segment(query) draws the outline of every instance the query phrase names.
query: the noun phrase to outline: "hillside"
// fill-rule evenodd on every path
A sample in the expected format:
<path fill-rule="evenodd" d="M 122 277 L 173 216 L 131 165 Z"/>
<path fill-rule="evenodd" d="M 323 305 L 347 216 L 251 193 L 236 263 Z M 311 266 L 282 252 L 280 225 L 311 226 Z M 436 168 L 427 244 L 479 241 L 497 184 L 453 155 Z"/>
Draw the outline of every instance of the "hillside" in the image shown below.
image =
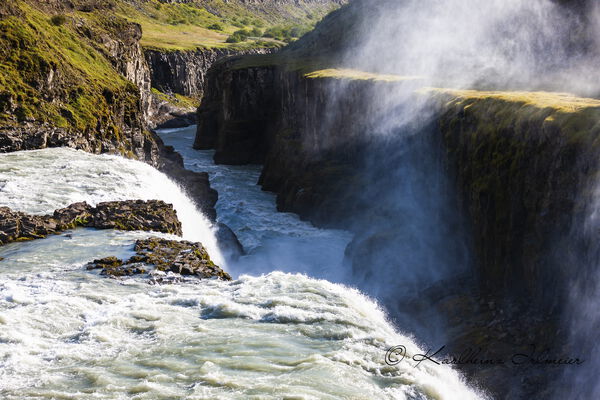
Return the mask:
<path fill-rule="evenodd" d="M 267 47 L 280 46 L 297 38 L 311 29 L 326 14 L 347 1 L 345 0 L 304 0 L 299 2 L 282 0 L 256 2 L 240 0 L 233 1 L 213 0 L 181 1 L 149 0 L 143 2 L 127 0 L 118 3 L 115 12 L 130 21 L 139 23 L 143 30 L 142 45 L 151 48 L 178 50 L 187 50 L 199 47 L 223 47 L 246 48 L 256 46 Z"/>
<path fill-rule="evenodd" d="M 211 58 L 254 47 L 279 47 L 309 29 L 328 11 L 338 4 L 338 0 L 309 1 L 296 3 L 282 1 L 260 2 L 209 0 L 204 1 L 60 0 L 6 0 L 0 4 L 0 129 L 22 128 L 31 131 L 43 126 L 79 132 L 84 135 L 100 135 L 118 143 L 124 131 L 143 131 L 151 112 L 151 72 L 143 53 L 148 49 L 162 51 L 203 49 L 208 48 L 225 49 Z M 173 98 L 178 104 L 195 105 L 199 99 Z M 187 71 L 188 76 L 205 72 Z M 238 29 L 245 32 L 235 34 Z"/>

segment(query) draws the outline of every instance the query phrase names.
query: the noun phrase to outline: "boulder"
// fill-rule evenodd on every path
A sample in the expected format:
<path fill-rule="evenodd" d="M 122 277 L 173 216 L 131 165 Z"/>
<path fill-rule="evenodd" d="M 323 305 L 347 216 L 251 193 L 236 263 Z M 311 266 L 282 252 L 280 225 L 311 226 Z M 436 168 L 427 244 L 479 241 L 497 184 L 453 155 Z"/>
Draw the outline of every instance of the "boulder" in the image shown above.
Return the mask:
<path fill-rule="evenodd" d="M 162 274 L 152 274 L 153 282 L 162 283 L 169 273 L 195 277 L 202 279 L 215 278 L 223 280 L 231 280 L 231 276 L 212 262 L 207 252 L 201 243 L 163 239 L 155 237 L 138 240 L 135 245 L 136 254 L 127 261 L 123 261 L 115 257 L 111 257 L 95 260 L 86 266 L 87 270 L 101 269 L 101 275 L 117 277 L 136 275 L 148 273 L 145 266 L 149 265 L 154 267 L 154 271 L 158 271 Z"/>
<path fill-rule="evenodd" d="M 99 203 L 93 210 L 92 222 L 94 227 L 100 229 L 143 230 L 148 230 L 181 235 L 182 231 L 181 224 L 173 207 L 159 200 L 153 200 L 145 201 L 140 200 L 124 202 L 120 201 Z"/>

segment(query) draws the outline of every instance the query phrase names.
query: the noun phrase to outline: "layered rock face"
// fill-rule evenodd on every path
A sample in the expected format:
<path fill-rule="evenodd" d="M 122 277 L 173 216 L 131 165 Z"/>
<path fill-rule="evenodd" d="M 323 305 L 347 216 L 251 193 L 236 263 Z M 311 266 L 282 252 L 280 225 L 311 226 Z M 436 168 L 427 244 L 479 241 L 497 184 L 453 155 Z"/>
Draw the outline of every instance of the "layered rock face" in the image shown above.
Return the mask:
<path fill-rule="evenodd" d="M 596 176 L 599 167 L 597 143 L 599 138 L 600 102 L 589 100 L 581 106 L 565 104 L 565 109 L 560 104 L 560 96 L 556 96 L 557 105 L 522 103 L 515 99 L 490 96 L 482 99 L 472 99 L 461 97 L 451 100 L 440 119 L 440 129 L 449 152 L 456 165 L 456 184 L 463 196 L 464 203 L 472 222 L 475 245 L 480 268 L 482 286 L 486 292 L 498 293 L 499 297 L 510 299 L 526 295 L 527 306 L 536 305 L 545 310 L 560 310 L 567 288 L 566 283 L 590 265 L 584 259 L 590 245 L 580 234 L 595 206 Z"/>
<path fill-rule="evenodd" d="M 207 71 L 217 60 L 227 56 L 249 54 L 264 54 L 274 51 L 270 49 L 255 49 L 243 50 L 217 49 L 199 49 L 191 51 L 162 51 L 151 49 L 147 49 L 144 54 L 150 69 L 150 74 L 153 87 L 165 93 L 175 93 L 202 100 Z"/>
<path fill-rule="evenodd" d="M 415 136 L 434 135 L 429 152 L 441 145 L 445 149 L 440 158 L 454 183 L 474 230 L 475 246 L 483 288 L 499 295 L 525 293 L 544 304 L 554 296 L 561 280 L 557 264 L 550 266 L 548 259 L 560 252 L 558 238 L 586 213 L 594 188 L 593 174 L 597 169 L 597 159 L 593 145 L 598 134 L 598 106 L 593 102 L 570 111 L 561 110 L 561 97 L 555 98 L 557 106 L 527 105 L 516 96 L 504 98 L 499 94 L 478 98 L 458 93 L 442 95 L 433 92 L 414 96 L 415 101 L 431 101 L 429 108 L 436 109 L 427 124 L 402 128 Z M 230 63 L 222 63 L 208 73 L 210 81 L 204 105 L 200 108 L 196 148 L 216 148 L 215 161 L 229 164 L 261 163 L 264 167 L 260 182 L 265 190 L 276 191 L 279 210 L 294 212 L 319 225 L 330 225 L 353 228 L 346 221 L 370 208 L 361 192 L 371 185 L 367 179 L 364 152 L 393 152 L 394 139 L 382 140 L 370 134 L 381 128 L 383 113 L 403 111 L 402 104 L 383 106 L 384 110 L 373 110 L 372 99 L 389 99 L 392 93 L 410 90 L 412 83 L 328 78 L 310 79 L 300 73 L 272 66 L 239 68 Z M 542 290 L 553 295 L 543 297 Z M 409 140 L 399 144 L 408 147 Z"/>
<path fill-rule="evenodd" d="M 73 9 L 85 5 L 47 2 L 38 4 L 39 10 L 23 2 L 12 0 L 0 6 L 4 15 L 0 48 L 7 62 L 3 67 L 6 82 L 3 81 L 0 105 L 0 122 L 3 152 L 50 146 L 70 146 L 94 152 L 115 152 L 147 160 L 152 160 L 153 139 L 145 133 L 145 120 L 149 105 L 149 76 L 139 44 L 141 30 L 139 26 L 117 18 L 102 20 L 92 25 L 81 19 L 64 17 L 50 21 L 52 14 Z M 70 48 L 65 47 L 56 52 L 52 46 L 63 46 L 70 42 Z M 26 29 L 17 29 L 15 25 L 26 26 Z M 43 36 L 39 35 L 40 30 L 47 33 Z"/>

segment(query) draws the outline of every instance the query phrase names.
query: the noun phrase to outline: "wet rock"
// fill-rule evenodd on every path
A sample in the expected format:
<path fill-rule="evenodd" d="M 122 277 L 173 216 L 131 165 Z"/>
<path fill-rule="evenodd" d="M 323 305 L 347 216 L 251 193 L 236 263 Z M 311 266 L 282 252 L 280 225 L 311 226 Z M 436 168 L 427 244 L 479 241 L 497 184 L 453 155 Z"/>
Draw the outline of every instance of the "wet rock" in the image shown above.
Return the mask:
<path fill-rule="evenodd" d="M 100 229 L 141 230 L 149 230 L 180 235 L 182 234 L 181 224 L 173 207 L 161 201 L 157 200 L 144 201 L 140 200 L 136 201 L 120 202 L 121 201 L 100 203 L 93 211 L 93 226 Z"/>
<path fill-rule="evenodd" d="M 116 257 L 112 256 L 104 258 L 100 259 L 97 259 L 87 265 L 86 268 L 89 270 L 107 268 L 115 268 L 119 267 L 123 265 L 123 261 Z"/>
<path fill-rule="evenodd" d="M 56 221 L 47 216 L 36 216 L 14 211 L 7 207 L 0 207 L 0 244 L 4 244 L 9 242 L 31 240 L 44 237 L 50 233 L 55 232 L 56 226 Z"/>
<path fill-rule="evenodd" d="M 169 240 L 155 237 L 137 241 L 134 248 L 137 254 L 124 262 L 115 257 L 109 257 L 93 261 L 86 266 L 87 270 L 102 269 L 101 275 L 117 277 L 147 274 L 146 264 L 155 267 L 149 274 L 152 283 L 174 283 L 180 281 L 182 276 L 196 277 L 202 279 L 215 278 L 223 280 L 231 280 L 231 276 L 212 262 L 209 255 L 201 243 Z"/>
<path fill-rule="evenodd" d="M 224 255 L 235 260 L 241 256 L 245 254 L 245 250 L 235 234 L 230 227 L 222 223 L 218 223 L 217 226 L 216 237 L 220 248 Z"/>
<path fill-rule="evenodd" d="M 85 226 L 90 222 L 92 215 L 92 207 L 85 202 L 77 202 L 79 203 L 74 203 L 65 208 L 59 209 L 54 212 L 53 217 L 54 220 L 58 221 L 57 226 L 57 231 L 65 230 L 74 228 L 78 226 Z"/>
<path fill-rule="evenodd" d="M 225 280 L 231 280 L 230 275 L 214 264 L 201 243 L 196 243 L 185 241 L 175 241 L 153 237 L 148 239 L 140 240 L 136 241 L 135 250 L 138 255 L 143 257 L 143 262 L 154 265 L 157 270 L 177 273 L 181 275 L 192 275 L 201 278 L 212 278 L 214 277 Z M 141 260 L 138 256 L 135 260 Z"/>
<path fill-rule="evenodd" d="M 143 265 L 135 264 L 130 265 L 126 265 L 115 267 L 104 267 L 100 274 L 103 275 L 114 277 L 132 276 L 135 275 L 144 274 L 147 272 Z"/>
<path fill-rule="evenodd" d="M 172 205 L 156 200 L 145 201 L 138 200 L 134 201 L 120 201 L 100 203 L 96 207 L 92 207 L 85 202 L 75 203 L 65 208 L 56 210 L 52 215 L 31 215 L 21 212 L 14 211 L 7 207 L 0 207 L 0 245 L 11 242 L 37 239 L 69 229 L 80 227 L 92 227 L 100 229 L 109 229 L 154 231 L 179 235 L 182 234 L 181 224 Z"/>

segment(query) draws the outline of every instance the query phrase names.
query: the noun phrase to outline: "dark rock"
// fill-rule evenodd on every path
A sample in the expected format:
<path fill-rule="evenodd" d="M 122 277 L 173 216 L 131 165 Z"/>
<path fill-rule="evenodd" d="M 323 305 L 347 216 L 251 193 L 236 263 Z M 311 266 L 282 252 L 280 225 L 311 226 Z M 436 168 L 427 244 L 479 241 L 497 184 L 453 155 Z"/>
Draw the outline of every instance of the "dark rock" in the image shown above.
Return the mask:
<path fill-rule="evenodd" d="M 121 201 L 100 203 L 93 209 L 92 226 L 99 229 L 142 230 L 149 230 L 180 235 L 182 234 L 181 225 L 176 213 L 172 206 L 158 200 L 145 201 L 139 200 L 123 202 Z"/>
<path fill-rule="evenodd" d="M 92 214 L 93 208 L 85 202 L 81 202 L 77 203 L 74 203 L 65 208 L 56 210 L 53 215 L 54 220 L 58 221 L 56 230 L 60 231 L 74 228 L 78 226 L 86 226 L 92 218 Z"/>
<path fill-rule="evenodd" d="M 172 112 L 167 113 L 161 113 L 161 122 L 156 123 L 155 129 L 168 129 L 181 128 L 196 124 L 197 123 L 196 116 L 195 112 L 184 113 Z"/>
<path fill-rule="evenodd" d="M 52 215 L 38 216 L 14 211 L 6 207 L 0 207 L 0 245 L 11 242 L 37 239 L 69 229 L 77 227 L 92 227 L 100 229 L 138 230 L 151 231 L 181 235 L 181 224 L 172 205 L 156 200 L 144 201 L 138 200 L 136 201 L 120 201 L 100 203 L 94 208 L 84 202 L 73 204 L 65 208 L 57 210 Z"/>
<path fill-rule="evenodd" d="M 225 256 L 234 260 L 245 254 L 244 248 L 233 231 L 232 231 L 230 227 L 223 223 L 217 223 L 217 229 L 216 236 L 220 250 L 222 251 Z"/>
<path fill-rule="evenodd" d="M 104 258 L 100 259 L 97 259 L 92 262 L 88 264 L 86 268 L 89 270 L 107 268 L 115 268 L 119 267 L 123 265 L 123 261 L 113 256 Z"/>
<path fill-rule="evenodd" d="M 155 283 L 161 283 L 166 273 L 172 273 L 184 276 L 193 276 L 201 279 L 214 278 L 225 280 L 231 280 L 230 275 L 214 264 L 202 244 L 183 241 L 175 241 L 153 237 L 148 239 L 138 240 L 134 248 L 137 254 L 124 262 L 114 257 L 109 257 L 91 262 L 85 267 L 89 270 L 96 269 L 102 269 L 101 275 L 119 277 L 143 274 L 147 272 L 143 265 L 152 265 L 158 273 L 151 274 Z"/>
<path fill-rule="evenodd" d="M 164 93 L 177 93 L 189 97 L 202 99 L 207 71 L 216 61 L 225 57 L 246 54 L 268 54 L 278 49 L 259 48 L 243 50 L 214 48 L 216 49 L 200 49 L 189 51 L 171 51 L 145 50 L 145 57 L 150 69 L 152 86 Z"/>
<path fill-rule="evenodd" d="M 105 266 L 99 274 L 113 277 L 117 277 L 130 276 L 144 274 L 148 271 L 140 265 L 130 264 L 132 265 L 125 265 L 114 267 Z"/>

